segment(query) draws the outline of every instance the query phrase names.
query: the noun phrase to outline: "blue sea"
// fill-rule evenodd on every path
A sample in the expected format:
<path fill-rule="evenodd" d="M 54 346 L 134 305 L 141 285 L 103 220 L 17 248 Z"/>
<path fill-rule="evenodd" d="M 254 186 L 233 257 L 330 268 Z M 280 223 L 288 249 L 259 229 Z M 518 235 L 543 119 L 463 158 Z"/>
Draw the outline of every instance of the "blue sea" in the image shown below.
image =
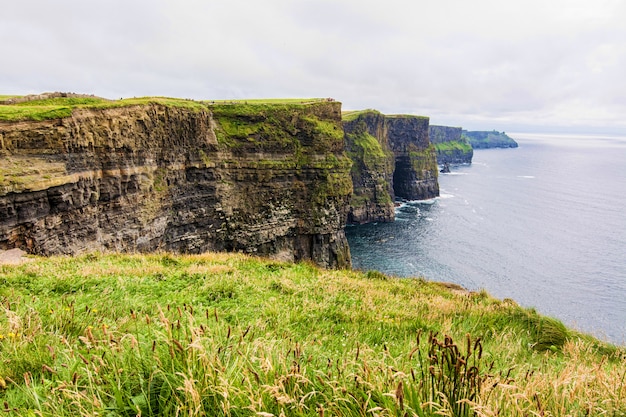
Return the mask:
<path fill-rule="evenodd" d="M 475 150 L 472 164 L 453 167 L 451 173 L 439 175 L 441 197 L 421 202 L 406 202 L 396 209 L 396 222 L 351 226 L 346 228 L 354 269 L 377 270 L 400 277 L 423 276 L 432 280 L 457 283 L 470 290 L 484 289 L 497 298 L 512 298 L 524 307 L 534 307 L 540 313 L 558 318 L 569 326 L 617 344 L 626 345 L 626 138 L 563 135 L 509 134 L 521 145 L 515 149 Z"/>

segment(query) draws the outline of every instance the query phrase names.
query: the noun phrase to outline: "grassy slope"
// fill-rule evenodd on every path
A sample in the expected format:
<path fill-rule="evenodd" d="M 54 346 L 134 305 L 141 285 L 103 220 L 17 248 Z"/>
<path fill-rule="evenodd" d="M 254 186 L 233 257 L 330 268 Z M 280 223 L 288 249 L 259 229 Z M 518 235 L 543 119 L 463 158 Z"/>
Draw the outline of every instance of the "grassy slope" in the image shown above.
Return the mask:
<path fill-rule="evenodd" d="M 382 114 L 376 110 L 370 109 L 366 109 L 364 110 L 354 110 L 342 111 L 342 120 L 345 121 L 352 121 L 356 119 L 360 116 L 362 115 L 373 114 Z"/>
<path fill-rule="evenodd" d="M 472 149 L 471 145 L 468 143 L 460 141 L 452 141 L 448 142 L 443 142 L 434 144 L 436 151 L 444 153 L 446 152 L 451 153 L 458 150 L 466 153 L 471 151 Z"/>
<path fill-rule="evenodd" d="M 276 416 L 363 415 L 470 415 L 474 408 L 479 415 L 625 415 L 626 399 L 624 351 L 566 330 L 562 324 L 506 301 L 495 300 L 484 293 L 468 293 L 418 279 L 391 279 L 379 273 L 320 270 L 308 264 L 287 264 L 236 255 L 177 256 L 159 254 L 142 256 L 108 255 L 42 259 L 20 266 L 0 266 L 0 405 L 7 416 L 246 415 Z M 439 332 L 434 341 L 428 333 Z"/>
<path fill-rule="evenodd" d="M 212 104 L 230 104 L 234 103 L 241 104 L 305 104 L 323 101 L 327 99 L 309 99 L 305 98 L 281 99 L 222 100 L 208 101 L 203 102 L 191 100 L 163 97 L 146 97 L 115 100 L 108 100 L 96 97 L 64 97 L 29 101 L 21 103 L 8 105 L 0 105 L 0 121 L 41 120 L 61 118 L 71 116 L 72 110 L 76 108 L 110 108 L 157 103 L 174 107 L 184 107 L 198 110 Z M 12 96 L 0 96 L 0 98 L 9 98 Z"/>

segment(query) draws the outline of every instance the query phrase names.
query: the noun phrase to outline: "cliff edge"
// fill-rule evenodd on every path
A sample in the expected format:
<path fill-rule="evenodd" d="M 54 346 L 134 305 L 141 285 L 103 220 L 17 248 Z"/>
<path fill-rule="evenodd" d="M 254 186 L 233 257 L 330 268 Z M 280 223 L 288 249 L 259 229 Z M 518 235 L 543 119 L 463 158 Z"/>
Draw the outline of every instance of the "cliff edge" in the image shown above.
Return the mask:
<path fill-rule="evenodd" d="M 112 102 L 86 98 L 56 97 L 2 107 L 5 115 L 0 125 L 0 249 L 20 248 L 35 254 L 72 254 L 101 250 L 140 252 L 159 250 L 193 253 L 209 251 L 238 251 L 289 260 L 311 260 L 324 267 L 348 267 L 350 262 L 349 248 L 343 232 L 352 185 L 350 175 L 351 160 L 345 156 L 340 102 L 317 100 L 306 103 L 203 103 L 170 99 L 149 99 Z"/>
<path fill-rule="evenodd" d="M 473 150 L 468 138 L 463 133 L 462 127 L 454 127 L 431 125 L 429 128 L 429 136 L 431 141 L 434 145 L 437 153 L 437 158 L 438 164 L 469 164 L 472 162 Z"/>
<path fill-rule="evenodd" d="M 439 196 L 437 160 L 435 150 L 429 139 L 429 117 L 406 115 L 385 115 L 375 110 L 344 113 L 343 124 L 345 135 L 346 150 L 353 162 L 351 173 L 354 191 L 350 203 L 348 223 L 357 224 L 381 221 L 391 221 L 395 218 L 394 199 L 421 200 Z"/>

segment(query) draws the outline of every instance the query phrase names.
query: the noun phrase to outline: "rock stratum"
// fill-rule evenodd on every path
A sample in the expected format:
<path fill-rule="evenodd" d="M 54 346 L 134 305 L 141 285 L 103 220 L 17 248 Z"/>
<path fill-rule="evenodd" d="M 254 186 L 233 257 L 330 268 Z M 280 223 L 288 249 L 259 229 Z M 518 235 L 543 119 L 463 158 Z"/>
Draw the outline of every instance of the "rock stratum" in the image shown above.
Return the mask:
<path fill-rule="evenodd" d="M 429 133 L 430 141 L 434 144 L 437 154 L 437 162 L 442 165 L 447 164 L 471 164 L 473 156 L 473 149 L 468 138 L 464 135 L 461 127 L 454 127 L 431 125 L 429 128 Z"/>
<path fill-rule="evenodd" d="M 343 120 L 346 142 L 346 150 L 353 162 L 351 173 L 354 191 L 351 198 L 347 223 L 356 224 L 393 221 L 395 216 L 394 203 L 395 199 L 418 200 L 433 198 L 439 195 L 437 158 L 435 148 L 429 139 L 429 117 L 406 115 L 385 115 L 373 110 L 345 113 Z"/>
<path fill-rule="evenodd" d="M 350 171 L 352 163 L 345 153 L 340 103 L 327 100 L 294 104 L 165 103 L 157 100 L 138 104 L 92 106 L 55 109 L 53 113 L 0 122 L 0 249 L 20 248 L 35 254 L 74 254 L 93 251 L 145 252 L 158 250 L 191 253 L 211 251 L 238 251 L 288 260 L 311 260 L 324 267 L 350 267 L 350 254 L 344 231 L 352 190 Z"/>

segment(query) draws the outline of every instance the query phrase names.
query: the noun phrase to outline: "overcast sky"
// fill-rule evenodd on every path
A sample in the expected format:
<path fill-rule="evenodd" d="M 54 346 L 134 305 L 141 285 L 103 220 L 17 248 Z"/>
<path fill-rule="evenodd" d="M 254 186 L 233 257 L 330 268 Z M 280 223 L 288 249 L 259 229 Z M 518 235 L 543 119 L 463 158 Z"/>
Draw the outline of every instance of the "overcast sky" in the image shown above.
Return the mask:
<path fill-rule="evenodd" d="M 332 97 L 342 102 L 344 110 L 374 108 L 386 113 L 406 113 L 430 116 L 432 124 L 460 126 L 473 130 L 600 132 L 626 135 L 626 1 L 614 0 L 288 0 L 22 0 L 4 2 L 0 10 L 0 94 L 25 94 L 53 91 L 87 93 L 110 98 L 156 95 L 198 99 L 228 99 L 278 97 Z"/>

